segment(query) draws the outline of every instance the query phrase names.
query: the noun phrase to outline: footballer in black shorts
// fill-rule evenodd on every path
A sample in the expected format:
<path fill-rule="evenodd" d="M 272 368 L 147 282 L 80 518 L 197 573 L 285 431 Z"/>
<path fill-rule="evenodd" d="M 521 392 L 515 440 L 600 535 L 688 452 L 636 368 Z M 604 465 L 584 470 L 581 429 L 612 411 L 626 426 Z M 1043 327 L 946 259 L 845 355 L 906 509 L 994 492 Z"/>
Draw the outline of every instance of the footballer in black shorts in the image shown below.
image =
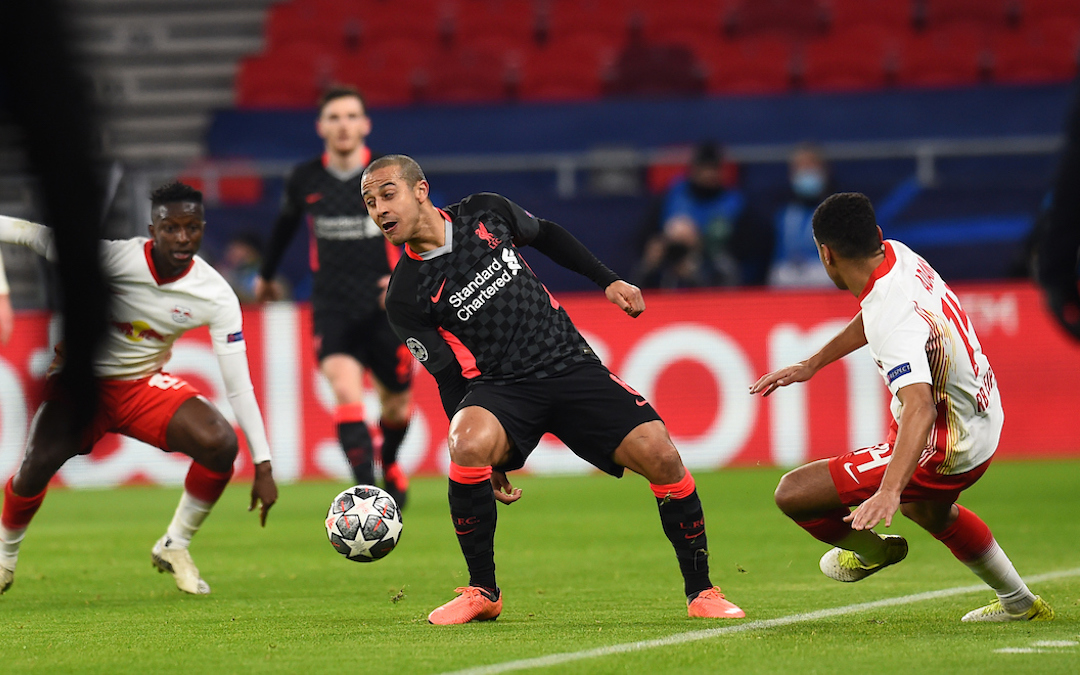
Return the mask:
<path fill-rule="evenodd" d="M 392 274 L 385 302 L 390 323 L 412 354 L 435 378 L 450 425 L 449 501 L 452 519 L 471 579 L 459 596 L 430 613 L 428 622 L 441 625 L 494 619 L 502 610 L 502 594 L 495 581 L 494 540 L 497 500 L 509 504 L 520 497 L 504 473 L 522 466 L 544 433 L 553 433 L 585 461 L 618 478 L 625 466 L 648 478 L 683 577 L 690 617 L 735 618 L 745 615 L 710 583 L 703 512 L 696 488 L 655 409 L 639 394 L 604 367 L 562 307 L 527 265 L 518 247 L 529 245 L 559 264 L 593 280 L 613 302 L 634 318 L 645 309 L 639 289 L 621 280 L 563 227 L 534 216 L 501 195 L 481 192 L 440 210 L 430 202 L 424 173 L 412 158 L 394 154 L 372 162 L 360 182 L 368 212 L 392 244 L 405 244 L 405 253 Z"/>
<path fill-rule="evenodd" d="M 257 299 L 274 299 L 266 290 L 290 242 L 306 218 L 312 239 L 311 266 L 313 273 L 312 306 L 316 350 L 321 370 L 330 384 L 337 401 L 334 416 L 338 437 L 357 484 L 375 483 L 375 453 L 362 402 L 362 368 L 370 370 L 380 399 L 381 463 L 386 488 L 403 507 L 409 480 L 396 461 L 409 424 L 411 368 L 406 351 L 388 324 L 382 300 L 388 278 L 401 253 L 388 243 L 370 218 L 360 194 L 360 177 L 373 155 L 364 142 L 370 126 L 361 94 L 348 87 L 329 90 L 321 101 L 317 129 L 325 144 L 325 154 L 296 166 L 286 183 L 281 207 L 256 285 Z"/>

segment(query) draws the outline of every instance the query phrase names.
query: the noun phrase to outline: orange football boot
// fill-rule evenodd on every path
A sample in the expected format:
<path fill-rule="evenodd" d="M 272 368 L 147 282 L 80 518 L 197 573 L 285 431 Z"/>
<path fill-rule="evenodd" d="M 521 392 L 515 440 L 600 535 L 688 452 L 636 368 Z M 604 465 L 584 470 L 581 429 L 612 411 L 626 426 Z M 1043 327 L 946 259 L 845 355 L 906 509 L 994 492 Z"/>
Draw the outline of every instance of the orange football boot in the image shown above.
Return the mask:
<path fill-rule="evenodd" d="M 745 618 L 745 612 L 734 604 L 726 600 L 718 585 L 699 593 L 693 600 L 688 602 L 688 617 L 714 618 Z"/>
<path fill-rule="evenodd" d="M 458 587 L 454 590 L 461 595 L 432 611 L 428 617 L 429 623 L 437 625 L 451 625 L 468 623 L 474 621 L 489 621 L 494 620 L 500 615 L 502 607 L 501 591 L 496 591 L 498 596 L 493 600 L 488 592 L 480 587 Z"/>

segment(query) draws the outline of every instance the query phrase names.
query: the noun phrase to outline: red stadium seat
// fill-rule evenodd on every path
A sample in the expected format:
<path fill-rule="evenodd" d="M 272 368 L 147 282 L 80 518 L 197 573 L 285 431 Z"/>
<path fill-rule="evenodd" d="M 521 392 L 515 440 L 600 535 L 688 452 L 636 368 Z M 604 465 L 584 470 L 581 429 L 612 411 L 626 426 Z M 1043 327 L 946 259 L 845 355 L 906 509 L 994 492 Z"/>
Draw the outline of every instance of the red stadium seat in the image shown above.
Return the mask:
<path fill-rule="evenodd" d="M 700 0 L 693 2 L 643 2 L 638 9 L 631 10 L 631 19 L 640 22 L 645 39 L 653 44 L 673 43 L 672 36 L 682 36 L 690 32 L 699 33 L 702 39 L 714 39 L 722 35 L 724 10 L 724 3 L 720 0 Z"/>
<path fill-rule="evenodd" d="M 426 66 L 442 53 L 437 44 L 418 41 L 408 37 L 390 37 L 366 43 L 361 53 L 349 56 L 337 62 L 334 74 L 335 81 L 355 86 L 364 94 L 369 106 L 402 105 L 416 101 L 423 89 Z"/>
<path fill-rule="evenodd" d="M 510 97 L 509 56 L 499 49 L 477 45 L 464 44 L 428 64 L 426 86 L 420 94 L 422 102 L 479 103 L 503 101 Z"/>
<path fill-rule="evenodd" d="M 881 25 L 867 24 L 838 27 L 829 35 L 810 42 L 803 53 L 801 79 L 803 86 L 809 90 L 832 91 L 882 88 L 891 83 L 894 76 L 897 46 L 896 31 Z"/>
<path fill-rule="evenodd" d="M 898 85 L 926 87 L 972 85 L 988 79 L 991 63 L 989 48 L 989 34 L 983 24 L 955 24 L 937 29 L 931 29 L 919 34 L 905 35 L 901 41 L 898 55 L 896 80 Z"/>
<path fill-rule="evenodd" d="M 1080 3 L 1075 0 L 1022 0 L 1022 21 L 1030 21 L 1038 22 L 1048 17 L 1059 17 L 1067 19 L 1080 19 Z"/>
<path fill-rule="evenodd" d="M 520 97 L 525 100 L 591 100 L 599 98 L 602 93 L 604 80 L 609 78 L 611 69 L 616 57 L 616 50 L 610 45 L 601 44 L 588 35 L 573 35 L 567 38 L 553 41 L 543 47 L 532 50 L 526 54 L 521 72 Z"/>
<path fill-rule="evenodd" d="M 709 45 L 698 45 L 698 57 L 705 71 L 708 92 L 715 94 L 753 94 L 782 92 L 788 90 L 792 83 L 792 63 L 793 45 L 790 39 L 769 35 L 755 38 L 749 37 L 729 42 L 720 42 Z"/>
<path fill-rule="evenodd" d="M 772 34 L 792 38 L 804 38 L 825 32 L 828 28 L 830 15 L 826 3 L 821 0 L 729 0 L 723 18 L 725 30 L 730 36 L 742 36 Z"/>
<path fill-rule="evenodd" d="M 834 30 L 843 30 L 850 26 L 874 24 L 899 30 L 909 28 L 911 24 L 912 12 L 910 1 L 904 0 L 831 0 L 828 6 L 831 19 L 831 24 Z"/>
<path fill-rule="evenodd" d="M 628 0 L 553 0 L 538 6 L 540 10 L 537 16 L 538 35 L 543 43 L 568 39 L 580 33 L 590 35 L 606 35 L 605 42 L 623 44 L 629 36 L 630 21 L 634 5 Z"/>
<path fill-rule="evenodd" d="M 992 40 L 993 76 L 995 81 L 1013 83 L 1059 82 L 1067 81 L 1077 75 L 1080 55 L 1080 16 L 1072 20 L 1058 16 L 1050 16 L 1040 21 L 1027 16 L 1020 31 L 999 32 Z"/>
<path fill-rule="evenodd" d="M 334 81 L 334 72 L 342 54 L 330 53 L 323 42 L 294 42 L 267 53 L 247 58 L 242 62 L 238 71 L 236 87 L 238 105 L 242 107 L 306 107 L 314 105 L 322 90 Z"/>
<path fill-rule="evenodd" d="M 941 28 L 953 23 L 980 23 L 992 28 L 1019 25 L 1022 9 L 1019 0 L 914 0 L 912 17 L 913 25 L 916 29 Z"/>
<path fill-rule="evenodd" d="M 536 39 L 536 27 L 537 11 L 535 3 L 530 0 L 458 0 L 450 17 L 454 45 L 468 44 L 474 40 L 498 36 L 508 41 L 513 41 L 531 45 Z"/>

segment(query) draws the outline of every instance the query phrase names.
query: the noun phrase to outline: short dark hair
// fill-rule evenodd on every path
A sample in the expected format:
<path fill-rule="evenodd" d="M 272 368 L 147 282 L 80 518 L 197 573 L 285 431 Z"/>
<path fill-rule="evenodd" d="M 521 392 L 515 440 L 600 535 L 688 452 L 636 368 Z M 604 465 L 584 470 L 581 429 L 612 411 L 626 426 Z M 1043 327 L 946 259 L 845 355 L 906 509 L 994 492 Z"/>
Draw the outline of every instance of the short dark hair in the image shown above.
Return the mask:
<path fill-rule="evenodd" d="M 331 102 L 340 98 L 353 97 L 359 100 L 365 114 L 367 113 L 367 106 L 366 101 L 362 93 L 355 87 L 348 85 L 337 85 L 326 90 L 320 97 L 318 101 L 319 114 L 321 115 L 325 107 Z"/>
<path fill-rule="evenodd" d="M 154 190 L 150 196 L 151 202 L 151 206 L 181 202 L 191 202 L 203 204 L 203 196 L 201 192 L 186 184 L 175 180 L 174 182 L 163 185 Z"/>
<path fill-rule="evenodd" d="M 371 162 L 366 168 L 362 177 L 362 182 L 371 172 L 390 166 L 395 166 L 399 168 L 401 176 L 410 187 L 414 186 L 419 182 L 427 179 L 420 165 L 412 158 L 408 156 L 399 154 L 393 154 L 381 157 Z"/>
<path fill-rule="evenodd" d="M 875 215 L 871 201 L 862 193 L 849 192 L 833 194 L 823 201 L 814 212 L 812 220 L 812 229 L 818 243 L 829 246 L 838 256 L 849 259 L 859 259 L 872 257 L 880 251 L 881 240 Z"/>
<path fill-rule="evenodd" d="M 715 167 L 721 165 L 724 159 L 724 148 L 718 143 L 711 140 L 707 140 L 698 144 L 694 149 L 691 160 L 691 165 L 696 166 L 702 166 Z"/>

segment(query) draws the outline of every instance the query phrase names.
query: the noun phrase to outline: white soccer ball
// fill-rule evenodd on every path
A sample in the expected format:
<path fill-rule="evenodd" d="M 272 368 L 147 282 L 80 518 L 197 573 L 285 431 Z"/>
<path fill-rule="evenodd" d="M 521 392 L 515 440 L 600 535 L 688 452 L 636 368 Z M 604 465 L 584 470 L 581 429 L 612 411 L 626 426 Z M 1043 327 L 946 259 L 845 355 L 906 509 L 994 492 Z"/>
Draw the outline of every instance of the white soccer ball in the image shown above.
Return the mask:
<path fill-rule="evenodd" d="M 399 542 L 402 530 L 401 512 L 396 502 L 386 491 L 372 485 L 357 485 L 342 492 L 334 499 L 327 514 L 325 522 L 328 537 L 334 549 L 350 560 L 358 562 L 370 562 L 384 557 L 392 551 Z"/>

